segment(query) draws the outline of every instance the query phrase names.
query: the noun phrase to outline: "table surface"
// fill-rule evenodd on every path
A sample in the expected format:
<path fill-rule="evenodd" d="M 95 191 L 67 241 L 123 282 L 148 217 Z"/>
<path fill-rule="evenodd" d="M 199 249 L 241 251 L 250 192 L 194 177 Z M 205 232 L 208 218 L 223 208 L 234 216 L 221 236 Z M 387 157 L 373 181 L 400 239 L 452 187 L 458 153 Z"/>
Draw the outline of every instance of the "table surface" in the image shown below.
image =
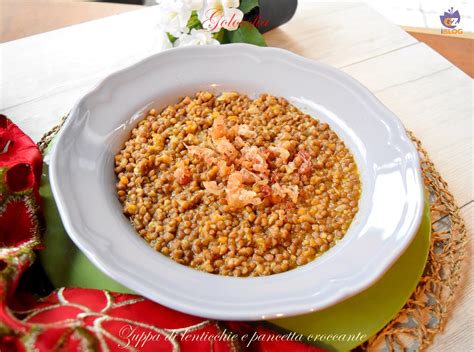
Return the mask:
<path fill-rule="evenodd" d="M 89 21 L 137 9 L 144 6 L 137 5 L 69 0 L 0 0 L 0 43 L 9 41 Z M 461 35 L 448 35 L 439 33 L 441 29 L 408 27 L 403 25 L 403 29 L 418 40 L 425 43 L 446 58 L 472 78 L 474 74 L 474 40 L 474 33 L 465 32 Z M 374 1 L 366 0 L 371 6 L 375 6 Z M 315 0 L 299 0 L 300 6 L 302 2 Z M 154 0 L 148 0 L 147 3 L 154 3 Z"/>
<path fill-rule="evenodd" d="M 0 0 L 0 43 L 9 41 L 77 24 L 88 21 L 122 13 L 136 9 L 142 8 L 142 6 L 125 4 L 60 0 Z"/>
<path fill-rule="evenodd" d="M 473 140 L 472 79 L 430 48 L 409 35 L 363 4 L 347 3 L 322 3 L 302 2 L 295 16 L 288 24 L 264 34 L 268 45 L 287 49 L 303 56 L 324 62 L 345 71 L 366 86 L 420 138 L 462 209 L 470 235 L 473 228 L 474 197 L 472 192 Z M 158 32 L 156 17 L 149 7 L 1 44 L 0 49 L 1 68 L 0 111 L 8 116 L 36 141 L 65 115 L 76 101 L 108 74 L 156 52 Z M 473 299 L 471 257 L 472 247 L 468 247 L 466 272 L 444 333 L 438 335 L 431 349 L 435 351 L 468 351 L 472 345 Z"/>

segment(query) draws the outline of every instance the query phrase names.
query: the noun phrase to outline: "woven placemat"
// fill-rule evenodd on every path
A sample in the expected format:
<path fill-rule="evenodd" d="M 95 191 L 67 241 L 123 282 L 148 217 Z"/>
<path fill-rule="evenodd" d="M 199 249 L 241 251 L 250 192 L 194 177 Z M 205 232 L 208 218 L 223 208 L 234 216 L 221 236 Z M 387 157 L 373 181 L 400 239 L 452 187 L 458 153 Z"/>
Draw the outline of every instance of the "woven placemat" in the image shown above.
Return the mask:
<path fill-rule="evenodd" d="M 405 350 L 425 350 L 432 342 L 436 334 L 442 331 L 446 323 L 448 310 L 456 293 L 456 289 L 462 275 L 462 263 L 468 238 L 464 222 L 460 214 L 460 209 L 456 204 L 453 195 L 449 192 L 447 184 L 439 173 L 420 142 L 411 131 L 407 133 L 416 147 L 420 158 L 423 177 L 425 186 L 429 193 L 432 232 L 430 249 L 427 263 L 424 272 L 416 289 L 409 300 L 395 318 L 381 331 L 362 346 L 365 350 L 372 351 L 386 350 L 390 351 Z"/>
<path fill-rule="evenodd" d="M 465 254 L 465 249 L 468 239 L 464 222 L 460 214 L 460 208 L 456 205 L 453 195 L 449 192 L 447 183 L 442 178 L 419 141 L 411 131 L 407 133 L 416 147 L 420 158 L 423 177 L 425 186 L 429 194 L 432 233 L 430 250 L 425 270 L 415 291 L 396 317 L 378 333 L 360 347 L 362 350 L 373 351 L 424 350 L 432 343 L 434 336 L 442 330 L 446 322 L 448 310 L 455 295 L 458 284 L 462 275 L 461 264 Z M 43 152 L 60 129 L 66 119 L 64 116 L 60 123 L 43 136 L 38 145 Z"/>

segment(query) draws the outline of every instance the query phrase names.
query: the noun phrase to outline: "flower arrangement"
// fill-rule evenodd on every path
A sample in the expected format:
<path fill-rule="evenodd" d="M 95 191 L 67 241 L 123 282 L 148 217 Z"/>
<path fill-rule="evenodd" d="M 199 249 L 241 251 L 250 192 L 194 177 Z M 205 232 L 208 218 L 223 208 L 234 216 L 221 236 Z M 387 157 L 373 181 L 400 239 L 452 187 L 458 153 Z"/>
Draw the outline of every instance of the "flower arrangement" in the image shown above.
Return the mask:
<path fill-rule="evenodd" d="M 212 45 L 230 43 L 248 43 L 262 46 L 266 46 L 265 40 L 257 28 L 251 23 L 244 20 L 244 15 L 247 14 L 258 6 L 258 0 L 156 0 L 159 17 L 159 27 L 166 35 L 166 46 L 171 47 L 175 47 L 193 45 Z"/>

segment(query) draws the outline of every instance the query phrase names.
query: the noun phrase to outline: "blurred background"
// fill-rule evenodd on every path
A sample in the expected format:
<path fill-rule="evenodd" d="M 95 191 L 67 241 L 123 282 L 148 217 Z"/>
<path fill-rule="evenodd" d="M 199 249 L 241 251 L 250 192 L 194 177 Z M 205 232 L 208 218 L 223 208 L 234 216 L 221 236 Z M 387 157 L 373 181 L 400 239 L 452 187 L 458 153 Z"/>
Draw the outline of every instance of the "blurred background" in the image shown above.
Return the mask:
<path fill-rule="evenodd" d="M 362 2 L 381 14 L 395 24 L 401 27 L 420 41 L 424 42 L 473 77 L 474 73 L 473 61 L 474 1 L 470 0 L 344 0 L 340 1 L 323 1 L 327 2 Z M 0 0 L 0 43 L 52 30 L 141 8 L 156 5 L 156 0 L 99 0 L 91 1 L 69 0 Z M 459 28 L 463 29 L 463 35 L 451 35 L 441 34 L 441 27 L 440 16 L 451 7 L 460 12 L 461 19 Z M 272 6 L 276 6 L 280 3 L 293 0 L 272 0 Z M 306 2 L 317 2 L 317 0 L 298 0 L 299 3 Z"/>

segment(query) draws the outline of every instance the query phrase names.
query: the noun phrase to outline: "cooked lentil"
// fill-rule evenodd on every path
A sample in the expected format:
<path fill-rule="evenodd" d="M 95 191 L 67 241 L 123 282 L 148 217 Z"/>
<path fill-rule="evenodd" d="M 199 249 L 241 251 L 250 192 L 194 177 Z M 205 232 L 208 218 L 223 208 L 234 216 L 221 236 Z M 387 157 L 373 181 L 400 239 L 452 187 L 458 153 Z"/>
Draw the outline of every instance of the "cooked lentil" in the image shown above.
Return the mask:
<path fill-rule="evenodd" d="M 217 97 L 208 92 L 199 92 L 193 98 L 186 97 L 176 104 L 169 106 L 160 113 L 154 109 L 133 129 L 123 148 L 115 157 L 115 172 L 118 178 L 117 193 L 125 215 L 129 217 L 134 228 L 153 248 L 179 263 L 210 273 L 234 276 L 261 276 L 284 272 L 311 261 L 334 245 L 345 234 L 358 210 L 361 187 L 358 170 L 352 154 L 329 126 L 303 113 L 284 99 L 264 94 L 254 100 L 234 92 L 225 92 Z"/>

